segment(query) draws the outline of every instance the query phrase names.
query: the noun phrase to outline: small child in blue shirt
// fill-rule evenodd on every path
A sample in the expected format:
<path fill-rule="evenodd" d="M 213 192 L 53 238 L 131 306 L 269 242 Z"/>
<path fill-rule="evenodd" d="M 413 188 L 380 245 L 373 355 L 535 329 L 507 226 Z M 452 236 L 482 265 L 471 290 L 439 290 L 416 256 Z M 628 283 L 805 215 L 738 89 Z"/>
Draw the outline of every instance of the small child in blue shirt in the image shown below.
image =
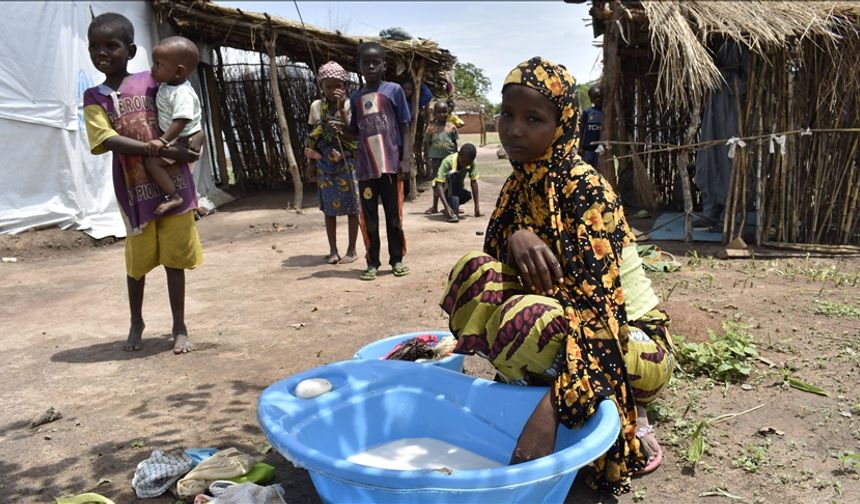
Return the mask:
<path fill-rule="evenodd" d="M 588 93 L 592 106 L 585 110 L 582 115 L 580 122 L 580 144 L 578 153 L 582 159 L 596 168 L 598 167 L 599 156 L 596 150 L 599 145 L 592 143 L 600 140 L 602 124 L 602 91 L 598 83 L 589 88 Z"/>

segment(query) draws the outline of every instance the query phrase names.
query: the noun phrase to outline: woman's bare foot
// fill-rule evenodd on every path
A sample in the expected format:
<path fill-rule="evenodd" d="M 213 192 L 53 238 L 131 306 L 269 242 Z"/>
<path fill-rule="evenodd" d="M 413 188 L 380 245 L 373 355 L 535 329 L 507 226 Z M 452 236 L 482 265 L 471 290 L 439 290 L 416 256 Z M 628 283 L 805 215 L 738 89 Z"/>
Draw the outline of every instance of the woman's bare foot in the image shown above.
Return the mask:
<path fill-rule="evenodd" d="M 336 264 L 340 261 L 340 256 L 335 252 L 331 252 L 326 258 L 326 262 L 329 264 Z"/>
<path fill-rule="evenodd" d="M 645 475 L 655 470 L 662 463 L 662 449 L 657 440 L 654 434 L 653 428 L 648 421 L 646 410 L 643 406 L 637 404 L 637 429 L 636 436 L 639 438 L 642 451 L 646 458 L 646 466 L 636 474 L 641 475 Z"/>
<path fill-rule="evenodd" d="M 133 322 L 130 326 L 129 332 L 126 343 L 124 347 L 124 351 L 139 351 L 142 347 L 142 335 L 145 328 L 145 325 L 142 321 L 138 323 Z"/>
<path fill-rule="evenodd" d="M 173 351 L 174 354 L 183 354 L 188 353 L 194 350 L 193 344 L 187 335 L 187 330 L 184 326 L 180 328 L 174 328 L 173 333 L 174 342 Z"/>
<path fill-rule="evenodd" d="M 338 262 L 340 264 L 349 264 L 355 262 L 358 258 L 356 253 L 354 252 L 348 252 L 346 256 L 342 257 Z"/>
<path fill-rule="evenodd" d="M 170 195 L 167 199 L 156 207 L 154 214 L 159 216 L 164 214 L 182 205 L 184 201 L 182 197 L 177 193 Z"/>

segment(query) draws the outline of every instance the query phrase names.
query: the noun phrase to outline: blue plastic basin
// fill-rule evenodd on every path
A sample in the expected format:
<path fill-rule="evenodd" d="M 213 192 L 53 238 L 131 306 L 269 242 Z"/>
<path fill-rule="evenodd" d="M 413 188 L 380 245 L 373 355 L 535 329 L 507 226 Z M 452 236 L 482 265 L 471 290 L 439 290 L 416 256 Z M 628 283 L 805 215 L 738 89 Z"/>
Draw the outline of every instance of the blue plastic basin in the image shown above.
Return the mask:
<path fill-rule="evenodd" d="M 331 503 L 385 502 L 412 503 L 482 503 L 563 502 L 578 470 L 604 453 L 617 438 L 620 427 L 617 409 L 611 401 L 601 402 L 595 415 L 579 429 L 559 428 L 555 454 L 515 466 L 506 466 L 524 423 L 547 388 L 506 385 L 472 377 L 436 366 L 416 366 L 408 361 L 352 360 L 331 364 L 298 374 L 273 384 L 262 393 L 258 406 L 258 419 L 272 446 L 296 465 L 307 469 L 322 500 Z M 355 464 L 346 460 L 350 456 L 375 446 L 401 438 L 431 437 L 456 445 L 498 462 L 504 466 L 488 469 L 455 471 L 449 474 L 428 469 L 399 471 Z M 298 383 L 308 378 L 325 378 L 333 384 L 332 391 L 313 399 L 298 399 L 293 394 Z"/>
<path fill-rule="evenodd" d="M 417 336 L 429 334 L 434 335 L 440 340 L 447 336 L 453 336 L 449 331 L 423 331 L 403 334 L 389 337 L 375 341 L 359 349 L 354 355 L 354 359 L 380 359 L 386 355 L 399 343 Z M 463 372 L 464 364 L 464 355 L 453 354 L 443 359 L 423 362 L 427 364 L 439 366 L 458 372 Z"/>

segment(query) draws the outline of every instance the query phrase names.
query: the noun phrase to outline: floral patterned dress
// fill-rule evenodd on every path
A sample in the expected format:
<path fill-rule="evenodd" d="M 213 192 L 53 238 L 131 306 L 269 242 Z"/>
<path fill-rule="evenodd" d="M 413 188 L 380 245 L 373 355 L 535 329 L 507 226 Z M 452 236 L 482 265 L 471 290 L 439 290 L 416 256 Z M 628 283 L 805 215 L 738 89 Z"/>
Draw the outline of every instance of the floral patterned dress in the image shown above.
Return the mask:
<path fill-rule="evenodd" d="M 347 139 L 330 126 L 330 121 L 340 121 L 337 110 L 331 109 L 324 98 L 319 105 L 319 122 L 312 123 L 313 128 L 310 133 L 310 147 L 318 151 L 323 156 L 316 163 L 318 169 L 317 180 L 319 195 L 320 208 L 326 216 L 358 215 L 358 184 L 354 170 L 356 145 L 356 141 Z"/>
<path fill-rule="evenodd" d="M 541 58 L 533 58 L 514 69 L 506 78 L 505 85 L 523 85 L 539 91 L 560 109 L 560 120 L 551 149 L 536 161 L 525 163 L 512 162 L 513 171 L 503 187 L 486 234 L 483 254 L 472 253 L 459 261 L 452 272 L 441 307 L 449 313 L 452 333 L 459 338 L 457 352 L 487 355 L 504 377 L 504 362 L 508 361 L 508 369 L 523 369 L 519 376 L 509 376 L 511 383 L 548 383 L 560 423 L 572 428 L 580 425 L 595 412 L 600 399 L 614 400 L 621 419 L 621 434 L 605 456 L 594 463 L 593 486 L 618 494 L 629 491 L 630 476 L 645 464 L 636 435 L 636 406 L 624 363 L 628 329 L 620 278 L 622 247 L 634 240 L 617 197 L 603 177 L 576 155 L 579 106 L 573 79 L 565 69 Z M 519 283 L 507 257 L 507 239 L 519 229 L 529 229 L 541 238 L 555 253 L 564 271 L 564 281 L 551 298 L 533 295 Z"/>

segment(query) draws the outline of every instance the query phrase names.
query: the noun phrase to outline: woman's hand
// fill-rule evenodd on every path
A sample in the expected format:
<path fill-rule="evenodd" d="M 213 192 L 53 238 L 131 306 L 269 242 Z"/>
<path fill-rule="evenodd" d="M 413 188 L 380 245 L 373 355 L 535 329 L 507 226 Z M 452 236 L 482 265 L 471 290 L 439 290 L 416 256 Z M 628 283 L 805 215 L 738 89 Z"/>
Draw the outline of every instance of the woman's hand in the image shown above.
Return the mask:
<path fill-rule="evenodd" d="M 535 408 L 525 425 L 518 439 L 509 463 L 511 465 L 526 462 L 554 453 L 558 423 L 550 397 L 549 390 Z"/>
<path fill-rule="evenodd" d="M 509 238 L 507 243 L 509 259 L 518 270 L 521 278 L 527 287 L 536 293 L 546 295 L 551 295 L 556 284 L 560 284 L 563 280 L 563 273 L 558 259 L 544 241 L 531 231 L 522 229 L 512 234 Z"/>
<path fill-rule="evenodd" d="M 185 163 L 194 162 L 198 160 L 200 156 L 200 153 L 180 146 L 171 146 L 161 150 L 160 155 L 176 161 L 180 163 Z"/>

